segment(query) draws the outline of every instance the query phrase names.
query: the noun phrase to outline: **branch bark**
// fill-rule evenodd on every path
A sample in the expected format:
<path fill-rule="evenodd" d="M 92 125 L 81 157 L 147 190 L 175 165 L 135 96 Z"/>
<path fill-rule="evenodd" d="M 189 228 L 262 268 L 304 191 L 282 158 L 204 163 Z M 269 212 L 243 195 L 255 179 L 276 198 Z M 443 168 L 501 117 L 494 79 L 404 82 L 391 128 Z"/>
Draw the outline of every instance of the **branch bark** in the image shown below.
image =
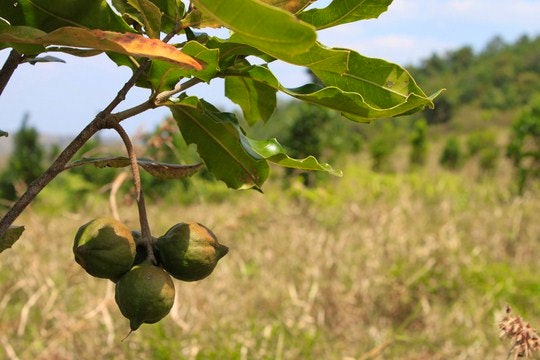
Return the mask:
<path fill-rule="evenodd" d="M 130 78 L 118 92 L 116 96 L 73 140 L 60 154 L 50 167 L 37 179 L 29 185 L 26 191 L 12 206 L 8 211 L 0 220 L 0 238 L 3 237 L 8 229 L 22 212 L 31 202 L 44 187 L 65 169 L 66 165 L 79 149 L 96 133 L 100 130 L 107 128 L 113 128 L 121 122 L 121 121 L 150 109 L 157 107 L 152 99 L 134 107 L 115 114 L 111 114 L 118 104 L 122 102 L 131 88 L 135 85 L 138 80 L 147 70 L 151 62 L 149 59 L 145 59 Z M 5 87 L 11 76 L 19 64 L 24 60 L 24 56 L 13 49 L 0 72 L 0 94 Z M 180 29 L 178 23 L 172 33 L 166 35 L 163 41 L 168 42 Z M 144 202 L 142 191 L 140 191 L 140 199 Z M 146 228 L 150 237 L 148 223 Z M 145 232 L 144 227 L 141 223 L 142 229 L 140 230 Z"/>
<path fill-rule="evenodd" d="M 6 86 L 14 72 L 20 63 L 21 64 L 24 60 L 25 56 L 14 49 L 12 49 L 1 70 L 0 71 L 0 95 L 1 95 Z"/>
<path fill-rule="evenodd" d="M 139 76 L 143 73 L 137 71 L 133 75 L 118 93 L 114 100 L 87 125 L 60 154 L 50 167 L 37 179 L 29 185 L 25 193 L 18 199 L 4 216 L 0 220 L 0 237 L 2 237 L 10 226 L 22 212 L 45 186 L 64 170 L 66 165 L 75 154 L 94 134 L 103 129 L 107 128 L 111 128 L 111 121 L 116 121 L 117 123 L 157 106 L 153 102 L 149 100 L 134 107 L 115 114 L 106 113 L 120 103 L 119 98 L 124 98 L 129 88 L 133 87 L 137 80 L 134 76 Z"/>
<path fill-rule="evenodd" d="M 29 185 L 27 189 L 23 194 L 13 205 L 0 221 L 0 238 L 4 235 L 8 228 L 37 195 L 44 187 L 62 171 L 67 163 L 74 155 L 95 133 L 101 129 L 100 122 L 95 120 L 86 126 L 60 154 L 50 167 L 37 179 Z"/>

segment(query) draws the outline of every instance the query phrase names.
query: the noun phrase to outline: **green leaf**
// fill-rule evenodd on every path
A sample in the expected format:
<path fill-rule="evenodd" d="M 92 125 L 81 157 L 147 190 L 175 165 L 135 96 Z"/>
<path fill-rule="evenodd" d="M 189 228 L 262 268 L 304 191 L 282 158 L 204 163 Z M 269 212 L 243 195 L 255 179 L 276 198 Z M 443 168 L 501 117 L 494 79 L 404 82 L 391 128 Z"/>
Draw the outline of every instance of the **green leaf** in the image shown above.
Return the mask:
<path fill-rule="evenodd" d="M 312 68 L 315 75 L 323 82 L 325 86 L 336 87 L 344 92 L 356 93 L 362 96 L 364 101 L 372 107 L 376 109 L 388 109 L 399 105 L 408 100 L 413 94 L 417 97 L 425 99 L 427 105 L 433 108 L 433 103 L 417 85 L 415 81 L 406 70 L 395 64 L 379 59 L 365 57 L 354 51 L 350 51 L 349 57 L 347 65 L 348 70 L 344 73 L 338 73 L 334 72 L 330 69 Z"/>
<path fill-rule="evenodd" d="M 25 230 L 24 226 L 13 226 L 15 227 L 10 227 L 2 237 L 0 237 L 0 253 L 9 248 L 18 240 L 24 231 Z"/>
<path fill-rule="evenodd" d="M 0 49 L 8 48 L 12 48 L 18 51 L 19 53 L 29 55 L 36 55 L 46 51 L 45 47 L 41 45 L 35 45 L 18 43 L 4 42 L 0 41 Z M 8 31 L 12 28 L 10 24 L 3 20 L 0 15 L 0 31 L 7 30 Z"/>
<path fill-rule="evenodd" d="M 23 10 L 21 6 L 17 2 L 17 6 L 14 6 L 15 2 L 10 0 L 0 0 L 0 24 L 4 23 L 9 25 L 24 24 L 25 18 Z"/>
<path fill-rule="evenodd" d="M 294 159 L 288 156 L 280 143 L 276 139 L 266 140 L 260 140 L 248 139 L 249 142 L 254 151 L 267 160 L 281 166 L 286 167 L 304 170 L 324 171 L 336 176 L 342 176 L 342 172 L 333 168 L 328 164 L 324 163 L 320 164 L 315 157 L 309 156 L 303 159 Z"/>
<path fill-rule="evenodd" d="M 176 22 L 183 18 L 185 7 L 184 3 L 180 0 L 152 0 L 153 3 L 159 8 L 162 13 L 161 24 L 161 31 L 167 33 L 172 32 L 176 25 Z"/>
<path fill-rule="evenodd" d="M 193 2 L 197 8 L 234 32 L 235 36 L 243 42 L 277 58 L 288 57 L 292 55 L 303 53 L 313 46 L 316 40 L 316 31 L 311 25 L 300 21 L 293 15 L 281 9 L 253 0 L 194 0 Z"/>
<path fill-rule="evenodd" d="M 223 113 L 210 104 L 195 97 L 183 97 L 173 104 L 169 102 L 169 107 L 187 144 L 195 143 L 199 154 L 210 171 L 219 179 L 225 182 L 229 188 L 242 189 L 253 188 L 259 190 L 269 174 L 269 167 L 267 162 L 249 147 L 249 143 L 242 132 L 234 115 L 229 113 Z"/>
<path fill-rule="evenodd" d="M 306 67 L 313 69 L 318 69 L 330 71 L 338 73 L 338 74 L 343 73 L 347 70 L 348 58 L 351 50 L 343 49 L 337 49 L 329 48 L 316 42 L 304 52 L 299 54 L 285 53 L 280 55 L 278 58 L 289 63 Z M 233 44 L 236 43 L 242 44 L 243 40 L 234 34 L 230 38 L 229 42 Z M 264 59 L 264 56 L 258 56 L 260 57 Z M 271 61 L 272 59 L 267 60 Z"/>
<path fill-rule="evenodd" d="M 202 168 L 202 164 L 200 163 L 189 165 L 172 164 L 159 162 L 149 159 L 141 158 L 137 160 L 138 165 L 153 176 L 162 179 L 178 179 L 190 177 Z M 99 168 L 109 167 L 118 168 L 127 167 L 131 165 L 129 157 L 119 156 L 117 157 L 85 158 L 75 161 L 66 166 L 67 169 L 87 165 L 92 165 Z"/>
<path fill-rule="evenodd" d="M 7 20 L 13 26 L 30 26 L 44 31 L 49 32 L 62 27 L 72 26 L 89 29 L 97 29 L 124 32 L 133 31 L 122 18 L 111 9 L 106 0 L 20 0 L 16 1 L 8 0 L 0 0 L 1 16 Z M 18 6 L 13 6 L 15 2 Z"/>
<path fill-rule="evenodd" d="M 349 57 L 350 51 L 345 49 L 333 49 L 325 47 L 319 43 L 315 43 L 307 52 L 297 55 L 289 57 L 286 59 L 282 59 L 291 63 L 307 67 L 313 70 L 316 69 L 324 70 L 334 72 L 338 74 L 344 73 L 348 68 Z"/>
<path fill-rule="evenodd" d="M 153 89 L 157 91 L 170 90 L 183 78 L 193 76 L 207 82 L 214 78 L 219 68 L 218 62 L 219 50 L 215 49 L 209 49 L 196 41 L 188 41 L 182 49 L 182 52 L 196 59 L 200 62 L 204 63 L 204 68 L 200 70 L 181 68 L 168 62 L 157 60 L 153 61 L 149 70 L 147 77 L 151 84 Z"/>
<path fill-rule="evenodd" d="M 276 7 L 281 8 L 287 11 L 292 13 L 296 13 L 300 11 L 306 7 L 310 4 L 314 2 L 314 0 L 260 0 L 263 2 Z"/>
<path fill-rule="evenodd" d="M 123 16 L 128 17 L 133 20 L 141 26 L 144 27 L 145 33 L 151 38 L 159 38 L 161 26 L 161 10 L 151 0 L 113 0 L 113 4 L 117 10 L 119 10 Z"/>
<path fill-rule="evenodd" d="M 138 19 L 141 21 L 147 35 L 151 38 L 160 38 L 161 20 L 161 11 L 152 1 L 146 0 L 128 0 L 129 4 L 138 11 Z"/>
<path fill-rule="evenodd" d="M 182 27 L 185 28 L 218 28 L 222 26 L 216 19 L 208 14 L 202 13 L 199 9 L 195 7 L 191 7 L 191 8 L 186 15 L 181 21 Z"/>
<path fill-rule="evenodd" d="M 440 94 L 440 91 L 429 97 L 425 96 L 422 91 L 414 87 L 402 89 L 403 93 L 399 96 L 392 94 L 394 96 L 383 96 L 385 91 L 383 86 L 390 78 L 385 78 L 379 86 L 374 81 L 370 74 L 365 74 L 366 78 L 372 80 L 371 86 L 377 89 L 383 88 L 377 95 L 384 98 L 375 105 L 365 100 L 376 93 L 367 86 L 344 90 L 336 86 L 325 86 L 310 84 L 294 89 L 286 88 L 279 84 L 269 69 L 261 66 L 254 66 L 243 71 L 225 71 L 225 76 L 246 77 L 251 82 L 257 83 L 261 87 L 265 86 L 272 87 L 300 100 L 311 102 L 339 111 L 346 117 L 356 122 L 368 122 L 375 119 L 408 114 L 412 111 L 421 109 L 427 106 L 433 106 L 433 99 Z M 392 68 L 398 66 L 392 64 Z M 413 90 L 419 93 L 415 94 Z"/>
<path fill-rule="evenodd" d="M 321 87 L 314 84 L 310 84 L 299 88 L 293 89 L 281 89 L 286 93 L 300 100 L 306 101 L 321 105 L 341 112 L 344 117 L 357 122 L 369 122 L 373 120 L 378 119 L 410 114 L 410 113 L 421 110 L 427 106 L 432 107 L 434 98 L 440 94 L 442 90 L 437 92 L 429 97 L 421 96 L 412 93 L 402 99 L 394 104 L 389 103 L 387 107 L 383 108 L 374 107 L 370 103 L 366 102 L 364 96 L 358 93 L 344 91 L 336 87 Z"/>
<path fill-rule="evenodd" d="M 230 66 L 233 66 L 239 57 L 244 58 L 248 56 L 256 56 L 268 62 L 275 60 L 276 59 L 249 45 L 232 41 L 229 39 L 222 39 L 215 37 L 209 37 L 205 43 L 205 46 L 211 49 L 215 49 L 219 51 L 219 67 L 223 69 Z"/>
<path fill-rule="evenodd" d="M 323 29 L 343 24 L 367 19 L 376 18 L 382 13 L 386 11 L 393 0 L 359 0 L 353 1 L 333 0 L 325 9 L 312 9 L 298 14 L 298 18 L 313 25 L 318 29 Z"/>
<path fill-rule="evenodd" d="M 256 66 L 242 73 L 242 76 L 225 76 L 225 95 L 240 106 L 247 122 L 251 125 L 260 120 L 267 121 L 275 110 L 277 103 L 277 90 L 279 86 L 278 82 L 270 71 L 265 68 Z M 266 77 L 266 82 L 255 80 L 259 77 Z M 264 72 L 261 74 L 254 74 L 257 72 Z M 272 82 L 273 86 L 267 84 Z"/>

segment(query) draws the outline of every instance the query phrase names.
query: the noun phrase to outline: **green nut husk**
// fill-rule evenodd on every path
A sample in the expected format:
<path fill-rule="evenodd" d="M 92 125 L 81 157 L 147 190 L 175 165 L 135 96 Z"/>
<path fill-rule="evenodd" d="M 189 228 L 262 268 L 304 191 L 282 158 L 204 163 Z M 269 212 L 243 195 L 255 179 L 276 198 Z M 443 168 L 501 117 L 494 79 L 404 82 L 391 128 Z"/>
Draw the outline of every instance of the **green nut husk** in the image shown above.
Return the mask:
<path fill-rule="evenodd" d="M 220 259 L 228 253 L 228 247 L 219 243 L 214 233 L 203 225 L 198 223 L 179 223 L 170 228 L 164 235 L 158 238 L 156 246 L 160 255 L 161 264 L 166 271 L 172 276 L 177 279 L 185 281 L 195 281 L 203 279 L 211 274 Z"/>
<path fill-rule="evenodd" d="M 76 262 L 82 266 L 90 275 L 100 278 L 106 278 L 116 282 L 122 275 L 129 271 L 133 263 L 135 257 L 136 245 L 130 230 L 122 223 L 112 218 L 101 217 L 93 220 L 80 227 L 74 239 L 73 251 Z"/>
<path fill-rule="evenodd" d="M 130 322 L 130 327 L 131 331 L 135 331 L 144 323 L 156 323 L 168 314 L 174 303 L 175 291 L 174 285 L 172 279 L 163 269 L 145 261 L 145 262 L 135 266 L 117 281 L 115 289 L 115 300 L 121 312 Z"/>

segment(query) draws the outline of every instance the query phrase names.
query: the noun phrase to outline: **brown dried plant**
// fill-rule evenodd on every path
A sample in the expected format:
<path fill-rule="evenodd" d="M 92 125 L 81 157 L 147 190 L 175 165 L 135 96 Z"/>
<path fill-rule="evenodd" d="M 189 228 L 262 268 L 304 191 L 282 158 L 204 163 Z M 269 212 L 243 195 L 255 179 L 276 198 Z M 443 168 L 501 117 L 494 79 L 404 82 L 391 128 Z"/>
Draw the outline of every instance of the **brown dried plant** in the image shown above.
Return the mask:
<path fill-rule="evenodd" d="M 515 359 L 523 357 L 529 359 L 537 350 L 540 354 L 540 338 L 535 328 L 533 328 L 518 315 L 511 315 L 511 308 L 507 304 L 506 309 L 506 315 L 498 323 L 498 325 L 500 332 L 499 334 L 500 338 L 510 338 L 512 345 L 508 355 L 507 359 Z"/>

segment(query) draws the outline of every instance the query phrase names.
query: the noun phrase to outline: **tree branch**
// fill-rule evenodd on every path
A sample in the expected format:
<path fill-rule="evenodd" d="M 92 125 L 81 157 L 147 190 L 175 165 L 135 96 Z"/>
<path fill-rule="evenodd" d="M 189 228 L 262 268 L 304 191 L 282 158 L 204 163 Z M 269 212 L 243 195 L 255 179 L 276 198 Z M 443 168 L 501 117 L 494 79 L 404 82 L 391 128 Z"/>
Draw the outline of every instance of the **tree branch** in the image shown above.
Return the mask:
<path fill-rule="evenodd" d="M 96 133 L 100 130 L 111 127 L 111 119 L 117 122 L 138 114 L 155 107 L 152 101 L 147 101 L 139 105 L 111 116 L 111 112 L 125 97 L 130 88 L 134 86 L 137 80 L 144 72 L 144 68 L 148 66 L 143 63 L 139 68 L 117 94 L 113 101 L 88 124 L 60 154 L 50 167 L 37 179 L 29 185 L 27 189 L 23 194 L 0 220 L 0 238 L 4 235 L 7 230 L 22 212 L 41 191 L 47 185 L 60 173 L 64 170 L 66 165 L 79 149 Z"/>
<path fill-rule="evenodd" d="M 123 101 L 124 101 L 129 91 L 136 83 L 140 77 L 148 68 L 151 62 L 149 59 L 145 59 L 133 74 L 131 78 L 127 81 L 117 94 L 117 95 L 105 109 L 98 115 L 103 117 L 107 116 L 112 113 L 115 107 Z"/>
<path fill-rule="evenodd" d="M 12 49 L 1 70 L 0 71 L 0 95 L 1 95 L 12 75 L 20 63 L 24 61 L 25 56 L 14 49 Z"/>
<path fill-rule="evenodd" d="M 45 186 L 61 172 L 63 171 L 66 164 L 83 145 L 98 131 L 102 128 L 101 123 L 95 120 L 99 119 L 97 118 L 86 126 L 60 154 L 50 167 L 37 179 L 29 185 L 27 189 L 23 194 L 13 205 L 8 212 L 4 215 L 0 221 L 0 237 L 4 235 L 8 228 L 37 195 Z"/>
<path fill-rule="evenodd" d="M 142 63 L 119 91 L 116 96 L 73 140 L 60 154 L 50 167 L 37 179 L 31 183 L 23 194 L 0 220 L 0 238 L 4 235 L 8 229 L 21 213 L 41 191 L 48 184 L 60 173 L 66 169 L 66 165 L 79 149 L 98 131 L 105 128 L 121 129 L 119 133 L 121 137 L 125 132 L 118 122 L 158 106 L 152 99 L 134 107 L 111 115 L 112 111 L 124 100 L 129 91 L 146 71 L 151 63 L 150 59 L 144 59 Z M 24 60 L 24 56 L 13 49 L 0 72 L 0 95 L 18 65 Z M 139 191 L 137 200 L 141 210 L 145 213 L 144 200 L 139 178 Z M 174 30 L 162 40 L 167 43 L 181 29 L 178 23 Z M 146 219 L 146 224 L 141 223 L 141 231 L 151 239 L 148 223 Z M 133 173 L 138 172 L 138 166 L 135 158 L 132 162 Z M 146 218 L 146 216 L 141 216 L 141 222 Z M 153 257 L 153 251 L 148 253 Z"/>
<path fill-rule="evenodd" d="M 162 103 L 166 102 L 170 97 L 184 91 L 193 86 L 202 82 L 203 81 L 197 78 L 192 78 L 183 83 L 179 83 L 171 90 L 164 91 L 156 95 L 154 103 L 158 106 Z"/>

